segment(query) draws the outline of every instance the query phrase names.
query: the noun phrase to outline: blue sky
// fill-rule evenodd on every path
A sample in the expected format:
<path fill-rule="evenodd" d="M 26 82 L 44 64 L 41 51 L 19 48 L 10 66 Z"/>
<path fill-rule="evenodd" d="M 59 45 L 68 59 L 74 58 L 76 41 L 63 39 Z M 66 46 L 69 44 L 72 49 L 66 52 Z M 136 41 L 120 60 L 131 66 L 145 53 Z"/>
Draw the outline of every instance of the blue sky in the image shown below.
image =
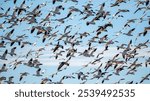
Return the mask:
<path fill-rule="evenodd" d="M 63 0 L 63 2 L 57 2 L 53 5 L 51 0 L 26 0 L 24 7 L 27 7 L 26 12 L 22 12 L 17 18 L 21 19 L 27 16 L 27 13 L 32 11 L 37 5 L 41 5 L 40 12 L 41 10 L 41 16 L 36 17 L 37 23 L 28 24 L 28 20 L 16 23 L 19 24 L 14 26 L 11 28 L 7 28 L 12 24 L 6 23 L 3 24 L 4 28 L 0 29 L 0 36 L 2 37 L 4 36 L 13 29 L 15 29 L 11 37 L 13 40 L 19 35 L 25 34 L 27 37 L 22 40 L 23 43 L 27 41 L 33 44 L 27 45 L 22 49 L 16 42 L 13 46 L 10 46 L 9 40 L 5 40 L 7 44 L 5 48 L 0 48 L 0 55 L 2 55 L 6 49 L 10 52 L 13 47 L 17 47 L 16 51 L 17 55 L 13 56 L 7 55 L 7 60 L 0 60 L 0 68 L 5 63 L 9 71 L 0 73 L 0 77 L 4 76 L 8 79 L 10 76 L 14 76 L 13 83 L 36 83 L 36 84 L 40 83 L 42 79 L 46 77 L 50 79 L 54 82 L 59 82 L 63 76 L 74 76 L 76 79 L 67 79 L 63 80 L 63 83 L 81 83 L 85 80 L 77 80 L 77 73 L 82 72 L 88 75 L 86 83 L 101 83 L 104 78 L 109 74 L 113 74 L 109 79 L 104 82 L 107 83 L 114 83 L 123 78 L 126 79 L 120 82 L 122 83 L 126 83 L 129 81 L 133 81 L 134 83 L 138 82 L 146 75 L 150 72 L 150 65 L 147 67 L 145 67 L 145 62 L 150 56 L 149 48 L 150 44 L 149 42 L 147 47 L 143 47 L 137 51 L 138 55 L 133 58 L 123 65 L 127 66 L 131 65 L 138 57 L 138 63 L 142 63 L 142 66 L 136 69 L 135 75 L 125 75 L 129 71 L 126 67 L 125 70 L 121 71 L 119 76 L 114 74 L 115 70 L 111 66 L 106 72 L 109 72 L 99 79 L 95 79 L 91 80 L 94 74 L 87 74 L 93 71 L 102 63 L 103 63 L 101 70 L 105 71 L 104 68 L 107 62 L 113 58 L 117 54 L 119 54 L 119 60 L 124 60 L 121 54 L 124 50 L 123 49 L 117 50 L 117 46 L 119 46 L 122 44 L 128 44 L 132 39 L 131 49 L 134 49 L 139 43 L 143 43 L 150 39 L 150 31 L 144 36 L 138 36 L 139 33 L 143 32 L 145 27 L 149 27 L 150 25 L 148 24 L 150 11 L 148 9 L 147 11 L 141 10 L 134 14 L 137 8 L 137 1 L 133 0 L 129 0 L 125 3 L 120 3 L 121 6 L 109 7 L 116 2 L 113 0 L 78 0 L 78 3 L 75 3 L 70 0 Z M 58 39 L 64 34 L 64 28 L 69 25 L 73 25 L 66 30 L 71 32 L 68 34 L 71 36 L 75 35 L 74 41 L 79 41 L 81 45 L 75 45 L 74 48 L 77 49 L 77 53 L 75 53 L 75 57 L 72 57 L 70 61 L 69 60 L 70 65 L 64 70 L 60 72 L 56 71 L 61 61 L 65 61 L 69 58 L 66 58 L 67 50 L 72 48 L 70 44 L 64 44 L 65 38 L 59 41 L 64 47 L 63 49 L 60 49 L 56 52 L 63 51 L 63 54 L 56 59 L 53 57 L 56 55 L 52 50 L 58 42 Z M 89 41 L 97 34 L 96 31 L 100 25 L 102 26 L 110 22 L 113 24 L 113 28 L 109 27 L 107 28 L 107 32 L 102 32 L 98 37 L 97 41 L 105 35 L 108 35 L 108 40 L 106 41 L 112 40 L 115 44 L 110 44 L 107 51 L 103 52 L 105 53 L 99 56 L 104 58 L 98 63 L 94 65 L 89 64 L 87 68 L 83 66 L 96 59 L 97 59 L 97 55 L 102 52 L 105 48 L 106 43 L 99 44 L 98 42 L 92 43 L 92 47 L 97 48 L 96 52 L 94 53 L 94 57 L 86 57 L 80 54 L 86 49 L 88 49 L 88 45 Z M 55 20 L 66 17 L 69 11 L 69 7 L 74 6 L 82 11 L 84 10 L 83 6 L 89 3 L 93 4 L 91 10 L 97 13 L 99 9 L 105 1 L 104 11 L 109 11 L 111 16 L 107 16 L 105 19 L 101 18 L 94 23 L 96 24 L 87 26 L 85 22 L 90 21 L 95 17 L 95 14 L 84 20 L 80 20 L 86 15 L 78 12 L 74 12 L 69 18 L 65 19 L 65 23 L 61 23 Z M 18 65 L 14 71 L 13 68 L 14 60 L 18 59 L 24 63 L 28 62 L 31 58 L 35 59 L 37 50 L 41 48 L 45 48 L 46 49 L 39 53 L 41 54 L 38 59 L 43 65 L 40 66 L 41 70 L 43 76 L 39 77 L 32 76 L 36 73 L 37 68 L 27 66 L 23 64 Z M 56 36 L 51 39 L 47 39 L 44 43 L 42 42 L 43 34 L 37 35 L 37 29 L 32 34 L 30 33 L 33 26 L 51 27 L 53 31 L 50 31 L 50 35 L 56 32 Z M 10 0 L 6 2 L 2 0 L 0 2 L 2 8 L 0 12 L 4 14 L 9 7 L 12 9 L 7 13 L 11 16 L 14 11 L 15 7 L 19 7 L 23 0 L 17 0 L 16 4 L 13 4 L 13 1 Z M 65 9 L 61 11 L 61 15 L 53 15 L 52 11 L 61 4 Z M 40 23 L 51 11 L 51 14 L 49 18 L 50 22 L 51 23 L 41 24 Z M 118 14 L 124 17 L 120 17 L 114 16 L 119 9 L 128 9 L 130 12 L 122 12 Z M 19 81 L 20 73 L 24 72 L 29 72 L 28 76 L 24 77 L 22 81 Z M 6 22 L 12 17 L 10 16 L 6 17 L 0 17 L 0 23 Z M 136 19 L 134 23 L 130 23 L 130 27 L 124 27 L 127 21 L 132 19 Z M 83 33 L 87 31 L 90 35 L 81 39 L 79 38 L 81 33 Z M 128 36 L 122 33 L 126 33 L 133 28 L 136 28 L 132 33 L 133 36 Z M 30 50 L 35 51 L 26 59 L 25 56 Z M 150 80 L 146 80 L 142 83 L 150 83 Z M 53 78 L 50 76 L 57 72 L 58 72 Z M 144 19 L 141 23 L 140 20 L 141 16 Z M 146 7 L 145 5 L 141 5 L 138 7 Z M 121 30 L 121 34 L 117 35 Z M 1 37 L 0 41 L 3 39 Z"/>

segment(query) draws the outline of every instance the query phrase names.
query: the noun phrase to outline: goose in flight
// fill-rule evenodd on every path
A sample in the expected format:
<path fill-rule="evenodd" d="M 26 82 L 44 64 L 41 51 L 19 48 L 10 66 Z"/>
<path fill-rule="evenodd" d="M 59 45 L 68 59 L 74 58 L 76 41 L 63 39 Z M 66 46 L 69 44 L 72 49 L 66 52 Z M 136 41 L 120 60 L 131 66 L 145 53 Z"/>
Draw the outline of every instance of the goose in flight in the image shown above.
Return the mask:
<path fill-rule="evenodd" d="M 34 59 L 33 62 L 33 67 L 38 68 L 40 68 L 38 67 L 42 65 L 42 63 L 40 63 L 38 59 Z"/>
<path fill-rule="evenodd" d="M 33 76 L 38 76 L 36 77 L 42 76 L 41 72 L 41 68 L 39 68 L 38 70 L 37 68 L 36 74 L 33 74 Z"/>
<path fill-rule="evenodd" d="M 0 73 L 3 72 L 7 72 L 8 68 L 7 69 L 6 64 L 2 64 L 4 65 L 0 68 Z"/>
<path fill-rule="evenodd" d="M 10 54 L 12 56 L 17 55 L 15 52 L 15 51 L 17 47 L 13 47 L 15 48 L 12 48 L 10 53 L 7 54 Z"/>
<path fill-rule="evenodd" d="M 126 3 L 126 0 L 116 0 L 114 4 L 111 5 L 111 7 L 118 6 L 122 3 Z"/>
<path fill-rule="evenodd" d="M 8 53 L 8 52 L 7 48 L 4 53 L 1 55 L 0 54 L 0 59 L 3 60 L 7 60 L 6 57 Z"/>
<path fill-rule="evenodd" d="M 8 79 L 8 81 L 3 81 L 6 82 L 8 84 L 14 84 L 13 80 L 14 76 L 10 76 Z"/>
<path fill-rule="evenodd" d="M 148 74 L 144 77 L 141 78 L 143 79 L 139 82 L 142 83 L 145 81 L 143 80 L 149 80 L 150 73 Z"/>
<path fill-rule="evenodd" d="M 51 11 L 53 15 L 53 16 L 60 15 L 62 13 L 59 11 L 66 9 L 61 5 L 57 6 L 53 11 Z"/>
<path fill-rule="evenodd" d="M 34 66 L 33 62 L 33 58 L 32 58 L 26 63 L 23 64 L 26 65 L 30 67 L 33 67 Z"/>
<path fill-rule="evenodd" d="M 19 81 L 20 81 L 26 76 L 30 74 L 27 72 L 23 72 L 25 73 L 20 73 L 20 76 Z"/>
<path fill-rule="evenodd" d="M 18 59 L 16 59 L 13 64 L 12 66 L 14 67 L 13 70 L 15 70 L 18 66 L 19 65 L 23 63 L 23 60 L 19 60 L 18 62 Z"/>
<path fill-rule="evenodd" d="M 150 57 L 146 60 L 145 65 L 147 68 L 149 64 L 150 66 Z"/>
<path fill-rule="evenodd" d="M 13 3 L 16 4 L 17 0 L 13 0 Z"/>
<path fill-rule="evenodd" d="M 129 10 L 127 9 L 119 9 L 117 13 L 115 15 L 116 17 L 119 13 L 124 12 L 129 12 Z"/>
<path fill-rule="evenodd" d="M 128 36 L 133 36 L 131 33 L 136 29 L 134 28 L 130 30 L 129 29 L 128 33 L 122 33 Z"/>
<path fill-rule="evenodd" d="M 75 74 L 77 74 L 78 81 L 79 80 L 83 80 L 81 81 L 86 80 L 87 80 L 88 75 L 83 73 L 84 72 L 80 72 Z"/>
<path fill-rule="evenodd" d="M 10 38 L 13 34 L 15 29 L 12 29 L 11 31 L 5 34 L 6 35 L 2 37 L 6 39 L 8 40 L 11 40 L 11 38 Z"/>
<path fill-rule="evenodd" d="M 69 63 L 68 63 L 71 58 L 71 57 L 66 61 L 64 63 L 64 61 L 60 63 L 60 64 L 57 69 L 58 71 L 65 65 L 69 66 Z"/>
<path fill-rule="evenodd" d="M 17 11 L 19 16 L 20 15 L 22 11 L 26 12 L 26 7 L 24 6 L 25 4 L 25 0 L 24 0 L 20 6 L 21 7 L 16 7 L 16 13 Z"/>
<path fill-rule="evenodd" d="M 108 76 L 102 80 L 102 84 L 103 83 L 107 80 L 109 80 L 109 76 L 110 77 L 114 74 L 108 74 L 110 75 L 106 75 Z"/>
<path fill-rule="evenodd" d="M 47 78 L 43 78 L 40 84 L 44 84 L 49 83 L 48 84 L 52 83 L 52 80 L 46 77 Z M 49 81 L 50 82 L 48 82 L 48 81 Z"/>
<path fill-rule="evenodd" d="M 6 80 L 6 77 L 2 76 L 4 77 L 0 77 L 0 83 L 1 85 L 3 81 Z"/>
<path fill-rule="evenodd" d="M 63 2 L 63 0 L 52 0 L 52 4 L 55 4 L 57 2 Z"/>
<path fill-rule="evenodd" d="M 0 48 L 5 48 L 6 46 L 5 45 L 5 41 L 1 41 L 0 44 Z"/>

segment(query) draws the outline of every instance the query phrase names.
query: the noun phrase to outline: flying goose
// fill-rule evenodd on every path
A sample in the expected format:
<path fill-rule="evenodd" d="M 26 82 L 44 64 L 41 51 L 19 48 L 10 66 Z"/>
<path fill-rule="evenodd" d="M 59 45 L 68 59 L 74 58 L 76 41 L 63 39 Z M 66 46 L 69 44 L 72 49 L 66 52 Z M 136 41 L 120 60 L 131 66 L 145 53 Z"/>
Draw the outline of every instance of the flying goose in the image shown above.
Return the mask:
<path fill-rule="evenodd" d="M 20 76 L 19 81 L 20 81 L 26 76 L 30 74 L 27 72 L 23 72 L 25 73 L 20 73 Z"/>
<path fill-rule="evenodd" d="M 10 76 L 8 79 L 8 81 L 3 81 L 6 82 L 8 84 L 14 84 L 13 80 L 14 76 Z"/>
<path fill-rule="evenodd" d="M 2 64 L 4 65 L 0 68 L 0 73 L 3 72 L 7 72 L 8 68 L 7 69 L 6 64 Z"/>
<path fill-rule="evenodd" d="M 6 57 L 8 53 L 8 52 L 7 48 L 4 53 L 1 55 L 0 54 L 0 59 L 3 60 L 7 60 Z"/>
<path fill-rule="evenodd" d="M 143 79 L 139 82 L 142 83 L 145 81 L 143 80 L 149 80 L 150 73 L 148 74 L 144 77 L 141 78 Z"/>
<path fill-rule="evenodd" d="M 33 74 L 33 76 L 38 76 L 36 77 L 42 76 L 41 72 L 41 68 L 39 68 L 38 70 L 37 68 L 36 74 Z"/>
<path fill-rule="evenodd" d="M 2 84 L 2 81 L 6 80 L 6 77 L 2 76 L 4 77 L 0 77 L 0 84 Z"/>
<path fill-rule="evenodd" d="M 13 47 L 15 48 L 12 48 L 10 53 L 7 54 L 10 54 L 12 56 L 17 55 L 15 52 L 15 51 L 17 47 Z"/>
<path fill-rule="evenodd" d="M 69 66 L 69 63 L 68 63 L 71 58 L 70 56 L 67 61 L 66 59 L 65 63 L 64 61 L 60 63 L 57 69 L 58 71 L 65 65 Z"/>

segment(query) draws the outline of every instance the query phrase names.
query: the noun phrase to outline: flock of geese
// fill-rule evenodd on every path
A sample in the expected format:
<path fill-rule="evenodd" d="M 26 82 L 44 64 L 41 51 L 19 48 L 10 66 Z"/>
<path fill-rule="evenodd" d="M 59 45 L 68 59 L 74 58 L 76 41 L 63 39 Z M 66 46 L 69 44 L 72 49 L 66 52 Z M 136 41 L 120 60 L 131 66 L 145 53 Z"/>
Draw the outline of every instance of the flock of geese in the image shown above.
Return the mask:
<path fill-rule="evenodd" d="M 4 84 L 23 83 L 34 83 L 37 79 L 39 84 L 55 84 L 72 83 L 71 80 L 75 80 L 75 83 L 113 83 L 117 84 L 121 83 L 132 84 L 136 84 L 148 82 L 149 84 L 150 74 L 150 14 L 150 0 L 85 0 L 39 0 L 39 2 L 36 0 L 2 0 L 0 3 L 1 7 L 0 8 L 0 83 Z M 45 62 L 48 63 L 48 62 L 52 61 L 50 65 L 46 67 Z M 42 58 L 48 58 L 43 63 Z M 55 66 L 52 66 L 53 62 L 57 62 Z M 54 68 L 53 70 L 49 70 L 49 68 Z M 85 60 L 83 62 L 79 60 Z"/>

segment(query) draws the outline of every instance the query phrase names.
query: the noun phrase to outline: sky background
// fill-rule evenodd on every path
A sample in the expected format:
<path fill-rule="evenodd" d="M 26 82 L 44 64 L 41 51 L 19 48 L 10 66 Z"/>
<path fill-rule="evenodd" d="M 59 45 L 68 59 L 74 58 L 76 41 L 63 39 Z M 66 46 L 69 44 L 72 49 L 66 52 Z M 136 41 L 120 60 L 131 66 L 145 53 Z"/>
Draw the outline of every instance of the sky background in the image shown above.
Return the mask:
<path fill-rule="evenodd" d="M 25 4 L 22 6 L 26 8 L 26 12 L 23 11 L 20 15 L 15 14 L 17 18 L 20 19 L 27 17 L 28 12 L 30 12 L 38 5 L 42 6 L 39 9 L 41 12 L 40 16 L 35 17 L 37 23 L 33 23 L 29 24 L 27 20 L 20 22 L 16 22 L 18 24 L 9 29 L 13 22 L 7 23 L 11 16 L 4 17 L 0 17 L 0 24 L 3 24 L 3 28 L 0 29 L 0 41 L 5 40 L 6 44 L 5 48 L 0 48 L 0 55 L 2 55 L 7 48 L 8 52 L 14 47 L 18 47 L 15 52 L 18 55 L 14 56 L 7 55 L 7 60 L 0 60 L 0 69 L 5 62 L 8 69 L 7 72 L 1 72 L 0 77 L 5 76 L 8 81 L 9 76 L 14 76 L 13 80 L 15 84 L 16 83 L 40 83 L 42 79 L 46 77 L 50 79 L 54 82 L 59 82 L 63 76 L 74 76 L 74 79 L 67 79 L 63 80 L 63 83 L 70 84 L 83 83 L 83 82 L 91 84 L 98 83 L 102 83 L 102 80 L 110 74 L 113 74 L 109 79 L 104 82 L 105 83 L 111 84 L 116 82 L 123 78 L 126 79 L 119 83 L 126 83 L 132 81 L 135 83 L 139 83 L 141 79 L 149 73 L 150 73 L 150 65 L 147 67 L 145 67 L 145 62 L 150 56 L 150 44 L 148 41 L 148 47 L 143 47 L 137 50 L 138 55 L 128 61 L 123 65 L 127 66 L 131 65 L 138 57 L 137 63 L 142 63 L 143 66 L 137 67 L 136 71 L 134 75 L 125 75 L 130 70 L 125 67 L 125 70 L 121 71 L 119 76 L 114 74 L 115 71 L 112 65 L 106 72 L 109 72 L 99 79 L 95 79 L 91 80 L 94 74 L 90 73 L 93 71 L 102 63 L 101 71 L 105 72 L 104 68 L 107 62 L 113 58 L 117 54 L 119 54 L 119 60 L 124 60 L 121 55 L 124 49 L 117 50 L 117 46 L 119 46 L 122 44 L 128 44 L 132 39 L 131 49 L 133 49 L 138 45 L 145 42 L 150 39 L 150 31 L 147 32 L 146 36 L 137 36 L 142 32 L 143 32 L 145 27 L 150 27 L 149 23 L 150 11 L 143 9 L 134 14 L 135 11 L 140 7 L 148 7 L 150 4 L 147 6 L 145 4 L 137 6 L 138 0 L 126 0 L 126 3 L 121 3 L 117 6 L 111 7 L 111 5 L 115 3 L 116 0 L 78 0 L 78 3 L 74 2 L 70 0 L 61 0 L 64 2 L 57 2 L 54 4 L 52 4 L 52 0 L 25 0 Z M 73 25 L 66 30 L 71 32 L 68 34 L 71 36 L 75 35 L 75 39 L 81 43 L 73 47 L 78 50 L 76 54 L 71 59 L 69 62 L 70 65 L 66 69 L 59 72 L 58 73 L 57 69 L 61 61 L 67 61 L 66 55 L 71 46 L 70 44 L 64 44 L 65 37 L 59 41 L 59 43 L 65 48 L 61 49 L 61 47 L 55 54 L 52 49 L 54 49 L 57 43 L 59 38 L 64 34 L 64 28 L 69 25 Z M 88 17 L 87 19 L 83 20 L 81 19 L 87 14 L 81 14 L 78 12 L 73 12 L 69 18 L 65 19 L 64 24 L 56 20 L 61 18 L 65 18 L 69 11 L 69 7 L 73 7 L 77 8 L 82 11 L 84 11 L 83 5 L 89 4 L 88 3 L 92 4 L 91 8 L 96 14 L 104 2 L 105 4 L 104 11 L 109 11 L 111 14 L 104 19 L 102 17 L 93 24 L 87 26 L 86 23 L 87 21 L 91 21 L 96 15 Z M 110 22 L 113 24 L 113 28 L 109 27 L 107 28 L 107 32 L 103 32 L 98 36 L 99 38 L 95 40 L 97 41 L 92 43 L 92 47 L 97 48 L 97 49 L 94 53 L 94 57 L 86 57 L 79 54 L 84 52 L 85 49 L 88 49 L 89 40 L 96 36 L 96 31 L 99 27 L 104 25 Z M 39 77 L 33 76 L 36 72 L 37 68 L 24 65 L 23 63 L 27 63 L 31 58 L 35 59 L 37 50 L 41 48 L 45 48 L 46 49 L 40 52 L 41 55 L 37 58 L 42 64 L 40 67 L 43 76 Z M 10 6 L 10 10 L 7 15 L 12 15 L 15 8 L 20 6 L 23 0 L 17 0 L 16 4 L 13 3 L 13 0 L 1 0 L 0 4 L 3 9 L 0 9 L 0 13 L 4 14 Z M 10 46 L 10 41 L 2 38 L 5 35 L 13 29 L 15 29 L 11 36 L 11 40 L 17 38 L 17 36 L 25 34 L 27 36 L 20 42 L 28 42 L 33 43 L 30 45 L 26 45 L 22 48 L 16 43 L 12 46 Z M 51 39 L 47 38 L 44 43 L 42 42 L 43 34 L 37 35 L 37 29 L 31 34 L 31 30 L 33 26 L 51 27 L 52 29 L 49 34 L 51 35 L 56 32 L 56 36 Z M 108 40 L 107 41 L 111 40 L 115 43 L 109 45 L 108 50 L 99 56 L 104 58 L 102 60 L 94 65 L 90 64 L 86 67 L 83 67 L 88 63 L 97 59 L 97 55 L 102 52 L 105 48 L 106 43 L 99 44 L 97 40 L 101 38 L 105 35 L 108 35 Z M 88 75 L 87 80 L 78 80 L 76 74 L 82 72 L 87 75 Z M 60 5 L 64 6 L 64 10 L 60 10 L 60 14 L 53 15 L 54 9 Z M 122 17 L 115 16 L 116 12 L 120 9 L 128 9 L 130 12 L 122 12 L 118 14 L 124 16 Z M 39 23 L 51 12 L 49 19 L 50 23 Z M 27 72 L 30 74 L 24 78 L 19 82 L 20 74 L 20 73 Z M 14 66 L 14 62 L 16 59 L 24 62 L 16 67 L 13 71 Z M 136 19 L 134 23 L 130 23 L 130 27 L 124 27 L 128 20 L 132 19 Z M 81 39 L 79 37 L 83 32 L 88 32 L 90 35 Z M 128 36 L 123 33 L 129 33 L 127 32 L 133 28 L 136 28 L 131 34 L 134 36 Z M 64 50 L 63 54 L 56 59 L 55 58 L 56 53 Z M 33 52 L 27 59 L 25 56 L 31 49 Z M 145 80 L 143 83 L 149 84 L 150 80 Z M 52 75 L 56 73 L 58 74 L 53 77 L 52 79 Z M 62 69 L 66 67 L 63 65 Z M 121 31 L 122 33 L 118 33 Z"/>

